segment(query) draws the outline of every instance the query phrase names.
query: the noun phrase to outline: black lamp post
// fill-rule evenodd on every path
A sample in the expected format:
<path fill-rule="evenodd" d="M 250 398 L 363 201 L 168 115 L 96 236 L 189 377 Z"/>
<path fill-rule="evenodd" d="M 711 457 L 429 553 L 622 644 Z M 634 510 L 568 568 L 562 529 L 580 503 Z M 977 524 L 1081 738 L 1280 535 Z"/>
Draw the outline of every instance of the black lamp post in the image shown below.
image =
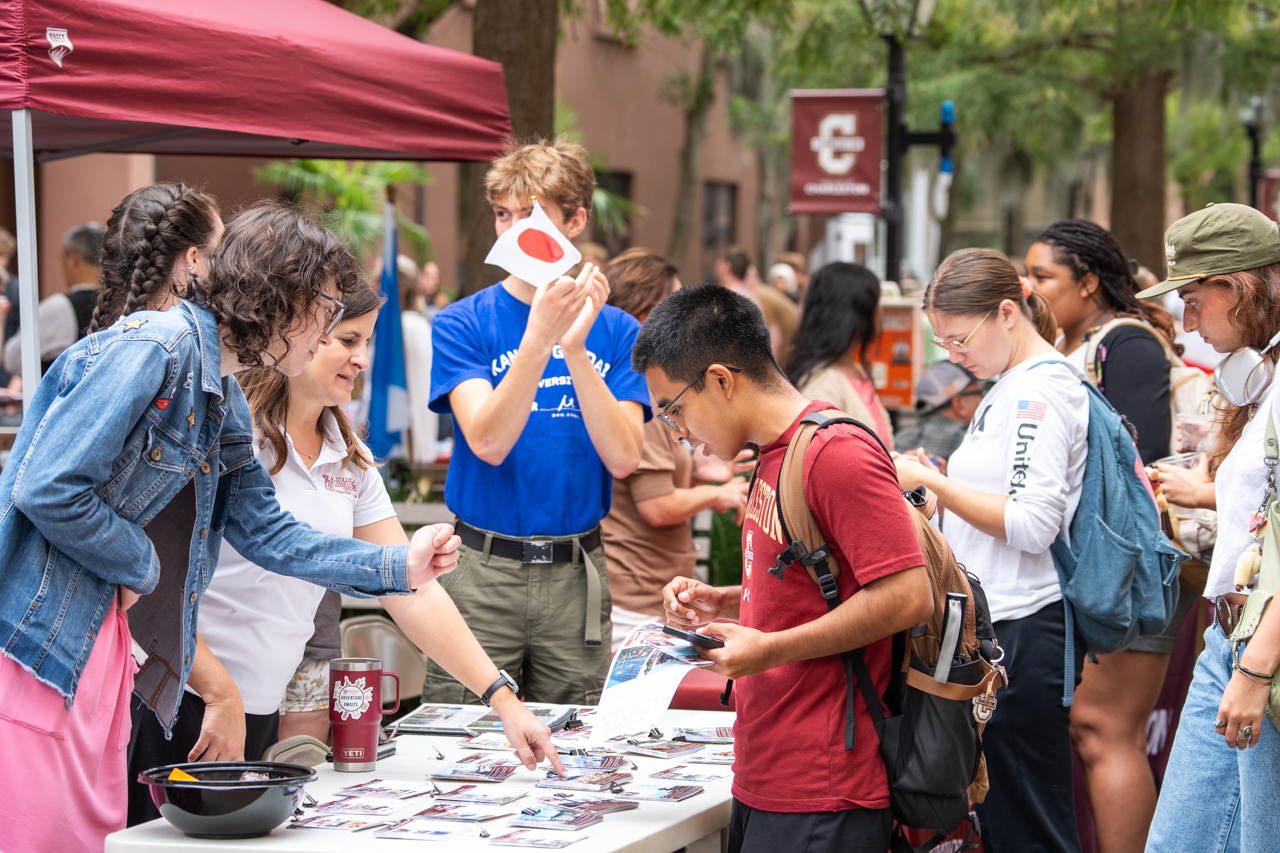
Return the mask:
<path fill-rule="evenodd" d="M 1258 210 L 1258 197 L 1260 184 L 1263 176 L 1263 168 L 1261 156 L 1261 110 L 1262 102 L 1260 96 L 1253 96 L 1248 106 L 1241 110 L 1240 116 L 1241 122 L 1244 126 L 1249 137 L 1251 146 L 1251 155 L 1249 163 L 1249 205 Z"/>
<path fill-rule="evenodd" d="M 914 133 L 908 130 L 904 122 L 907 88 L 904 50 L 900 36 L 914 37 L 926 28 L 936 6 L 937 0 L 860 0 L 870 20 L 879 28 L 888 47 L 888 72 L 886 85 L 887 119 L 887 168 L 883 214 L 886 225 L 886 248 L 885 279 L 896 282 L 900 280 L 903 239 L 903 160 L 908 149 L 914 145 L 937 145 L 947 163 L 956 139 L 953 125 L 954 111 L 949 102 L 943 106 L 941 128 L 935 132 Z"/>

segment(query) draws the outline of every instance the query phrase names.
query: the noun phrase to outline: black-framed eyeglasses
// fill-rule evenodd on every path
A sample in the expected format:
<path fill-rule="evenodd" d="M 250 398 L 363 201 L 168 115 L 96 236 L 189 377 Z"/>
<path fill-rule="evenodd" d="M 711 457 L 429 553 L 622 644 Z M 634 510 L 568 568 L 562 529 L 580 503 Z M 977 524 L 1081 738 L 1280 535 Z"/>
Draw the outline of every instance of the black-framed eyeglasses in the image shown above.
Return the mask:
<path fill-rule="evenodd" d="M 324 310 L 328 313 L 329 319 L 327 325 L 323 332 L 325 336 L 331 335 L 344 316 L 346 304 L 322 292 L 319 295 L 323 298 L 333 303 L 333 307 L 326 306 Z"/>
<path fill-rule="evenodd" d="M 699 373 L 697 377 L 688 384 L 657 414 L 657 418 L 675 431 L 679 432 L 683 429 L 671 418 L 670 414 L 672 409 L 683 395 L 699 381 L 711 367 L 715 366 L 714 362 Z M 741 372 L 741 368 L 728 365 L 721 365 L 734 374 Z"/>

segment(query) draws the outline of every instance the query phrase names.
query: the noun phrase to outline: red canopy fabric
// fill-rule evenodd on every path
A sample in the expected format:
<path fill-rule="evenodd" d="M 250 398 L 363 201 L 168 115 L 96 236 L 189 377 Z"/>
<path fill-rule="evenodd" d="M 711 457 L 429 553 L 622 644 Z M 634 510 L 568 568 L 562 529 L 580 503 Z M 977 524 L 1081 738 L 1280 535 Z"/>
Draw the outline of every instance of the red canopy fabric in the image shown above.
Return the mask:
<path fill-rule="evenodd" d="M 40 160 L 94 151 L 145 153 L 370 159 L 485 160 L 495 157 L 511 130 L 501 65 L 472 56 L 423 44 L 319 0 L 8 0 L 0 5 L 0 110 L 33 109 L 34 148 Z M 9 133 L 0 135 L 1 150 L 13 151 Z"/>

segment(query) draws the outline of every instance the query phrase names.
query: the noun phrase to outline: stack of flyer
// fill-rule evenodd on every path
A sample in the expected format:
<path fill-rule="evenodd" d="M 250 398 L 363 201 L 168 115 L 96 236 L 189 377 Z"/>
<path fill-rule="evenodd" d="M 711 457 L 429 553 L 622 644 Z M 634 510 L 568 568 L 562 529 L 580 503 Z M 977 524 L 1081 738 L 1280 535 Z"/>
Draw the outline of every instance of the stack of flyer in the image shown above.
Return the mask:
<path fill-rule="evenodd" d="M 472 782 L 501 782 L 508 778 L 516 769 L 515 759 L 511 757 L 486 755 L 482 753 L 475 753 L 430 774 L 432 779 Z"/>
<path fill-rule="evenodd" d="M 689 742 L 708 744 L 734 744 L 734 735 L 732 727 L 718 727 L 702 728 L 680 727 L 675 729 L 674 738 L 678 740 L 682 739 Z"/>
<path fill-rule="evenodd" d="M 575 831 L 601 822 L 602 818 L 599 813 L 554 805 L 541 803 L 537 805 L 526 808 L 508 824 L 512 826 L 527 828 Z"/>
<path fill-rule="evenodd" d="M 566 767 L 567 776 L 561 776 L 549 770 L 547 777 L 537 783 L 537 787 L 583 791 L 605 791 L 631 782 L 633 778 L 631 774 L 622 772 L 585 770 L 576 772 Z"/>
<path fill-rule="evenodd" d="M 637 801 L 619 799 L 591 793 L 575 793 L 559 792 L 547 798 L 540 798 L 538 802 L 602 814 L 635 809 L 640 805 Z"/>
<path fill-rule="evenodd" d="M 502 731 L 502 722 L 497 713 L 482 705 L 441 705 L 423 704 L 397 722 L 399 733 L 435 735 L 462 735 Z M 561 730 L 569 720 L 576 716 L 577 709 L 572 706 L 536 704 L 531 703 L 524 706 L 554 732 Z"/>
<path fill-rule="evenodd" d="M 541 849 L 558 849 L 567 847 L 585 838 L 585 836 L 554 836 L 536 833 L 527 829 L 517 829 L 510 833 L 492 838 L 489 842 L 494 845 Z"/>
<path fill-rule="evenodd" d="M 498 818 L 510 816 L 517 813 L 517 809 L 503 806 L 477 805 L 462 803 L 437 803 L 415 814 L 414 818 L 429 820 L 439 820 L 465 822 L 480 822 Z"/>
<path fill-rule="evenodd" d="M 620 746 L 627 752 L 650 757 L 669 759 L 687 755 L 703 749 L 703 744 L 686 741 L 668 740 L 645 740 L 631 739 Z"/>
<path fill-rule="evenodd" d="M 374 779 L 354 785 L 345 787 L 335 792 L 336 797 L 363 797 L 397 799 L 407 799 L 427 794 L 434 790 L 435 785 L 409 782 L 389 782 L 379 779 Z"/>
<path fill-rule="evenodd" d="M 435 794 L 434 799 L 438 802 L 453 802 L 500 806 L 506 805 L 525 796 L 528 791 L 509 792 L 511 791 L 481 792 L 474 783 L 460 786 L 454 790 Z"/>

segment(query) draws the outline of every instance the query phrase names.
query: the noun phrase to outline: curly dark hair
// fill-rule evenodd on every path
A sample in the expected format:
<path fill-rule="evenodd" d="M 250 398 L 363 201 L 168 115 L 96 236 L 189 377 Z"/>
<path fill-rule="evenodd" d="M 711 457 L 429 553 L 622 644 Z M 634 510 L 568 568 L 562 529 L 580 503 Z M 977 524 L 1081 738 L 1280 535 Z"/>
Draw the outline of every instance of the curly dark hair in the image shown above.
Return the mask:
<path fill-rule="evenodd" d="M 94 332 L 113 324 L 118 318 L 146 308 L 148 301 L 171 290 L 174 284 L 172 276 L 175 262 L 190 246 L 206 250 L 217 229 L 219 218 L 217 202 L 212 196 L 179 183 L 159 183 L 140 188 L 131 193 L 113 210 L 102 239 L 101 287 L 88 331 Z"/>
<path fill-rule="evenodd" d="M 1034 243 L 1043 243 L 1052 249 L 1056 262 L 1070 269 L 1077 283 L 1091 272 L 1099 279 L 1098 297 L 1112 312 L 1145 320 L 1163 335 L 1171 347 L 1180 355 L 1184 348 L 1174 340 L 1176 333 L 1172 317 L 1157 300 L 1139 300 L 1135 297 L 1139 290 L 1131 263 L 1111 232 L 1088 220 L 1074 219 L 1056 222 L 1035 238 Z"/>
<path fill-rule="evenodd" d="M 228 222 L 224 235 L 210 261 L 210 277 L 192 280 L 190 298 L 210 308 L 223 332 L 223 341 L 237 356 L 243 367 L 263 366 L 263 355 L 277 338 L 285 343 L 285 356 L 290 348 L 287 335 L 311 317 L 326 285 L 332 285 L 344 297 L 362 285 L 358 263 L 349 249 L 338 237 L 311 219 L 296 205 L 279 201 L 263 201 L 250 206 Z"/>
<path fill-rule="evenodd" d="M 268 473 L 273 476 L 282 469 L 288 457 L 288 448 L 284 428 L 289 411 L 290 378 L 271 367 L 252 367 L 237 373 L 237 379 L 241 385 L 251 409 L 255 429 L 263 445 L 272 447 L 274 459 Z M 351 424 L 339 406 L 329 406 L 345 445 L 346 461 L 363 470 L 378 465 L 360 443 L 361 432 Z M 381 310 L 385 299 L 366 284 L 362 284 L 347 296 L 344 320 L 352 320 Z"/>

